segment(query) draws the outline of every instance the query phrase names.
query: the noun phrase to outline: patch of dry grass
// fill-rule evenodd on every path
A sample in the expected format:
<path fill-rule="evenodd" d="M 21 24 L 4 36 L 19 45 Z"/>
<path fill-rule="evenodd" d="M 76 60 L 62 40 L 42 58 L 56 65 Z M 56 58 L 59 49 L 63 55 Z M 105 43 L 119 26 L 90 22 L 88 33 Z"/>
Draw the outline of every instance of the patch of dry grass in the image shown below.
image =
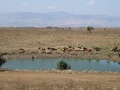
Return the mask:
<path fill-rule="evenodd" d="M 120 80 L 119 74 L 87 74 L 70 74 L 52 73 L 45 73 L 21 72 L 4 72 L 0 73 L 0 90 L 32 90 L 119 90 L 120 88 L 120 84 L 119 86 Z"/>

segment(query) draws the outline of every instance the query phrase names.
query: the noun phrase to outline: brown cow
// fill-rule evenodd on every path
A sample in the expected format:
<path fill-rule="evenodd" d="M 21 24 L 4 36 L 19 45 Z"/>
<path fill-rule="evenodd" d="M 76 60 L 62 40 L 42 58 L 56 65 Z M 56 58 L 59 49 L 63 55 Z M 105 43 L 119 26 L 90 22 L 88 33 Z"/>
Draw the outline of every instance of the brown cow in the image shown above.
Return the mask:
<path fill-rule="evenodd" d="M 93 48 L 87 48 L 88 53 L 89 52 L 92 52 L 93 50 Z"/>
<path fill-rule="evenodd" d="M 94 48 L 96 51 L 100 51 L 102 49 L 97 47 L 96 47 Z"/>
<path fill-rule="evenodd" d="M 69 48 L 64 51 L 68 53 L 69 53 L 74 49 Z"/>
<path fill-rule="evenodd" d="M 118 47 L 117 46 L 115 47 L 110 51 L 117 52 L 118 51 Z"/>
<path fill-rule="evenodd" d="M 110 58 L 111 58 L 111 54 L 109 53 L 107 54 L 106 55 Z"/>

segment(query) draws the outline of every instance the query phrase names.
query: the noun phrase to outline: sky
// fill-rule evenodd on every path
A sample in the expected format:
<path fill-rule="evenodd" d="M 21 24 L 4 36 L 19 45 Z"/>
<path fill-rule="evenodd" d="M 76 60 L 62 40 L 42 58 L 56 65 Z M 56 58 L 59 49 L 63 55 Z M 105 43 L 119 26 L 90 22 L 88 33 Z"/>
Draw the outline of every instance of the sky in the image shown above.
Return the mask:
<path fill-rule="evenodd" d="M 0 0 L 0 13 L 4 13 L 19 12 L 32 12 L 39 13 L 54 12 L 58 12 L 60 11 L 67 12 L 75 14 L 84 14 L 101 15 L 118 16 L 120 16 L 120 0 Z"/>

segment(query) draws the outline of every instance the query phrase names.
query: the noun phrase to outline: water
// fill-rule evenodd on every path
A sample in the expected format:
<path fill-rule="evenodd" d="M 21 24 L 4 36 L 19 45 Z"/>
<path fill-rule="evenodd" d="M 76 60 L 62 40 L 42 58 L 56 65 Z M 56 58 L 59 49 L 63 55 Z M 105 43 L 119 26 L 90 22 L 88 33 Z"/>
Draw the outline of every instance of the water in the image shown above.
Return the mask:
<path fill-rule="evenodd" d="M 41 70 L 56 69 L 57 67 L 57 63 L 62 60 L 66 62 L 70 65 L 72 70 L 76 70 L 80 71 L 85 70 L 89 70 L 104 71 L 120 71 L 120 64 L 119 64 L 116 62 L 111 61 L 107 62 L 107 60 L 99 60 L 101 61 L 94 60 L 90 60 L 92 61 L 88 60 L 78 59 L 58 58 L 44 58 L 40 59 L 36 59 L 32 60 L 33 59 L 16 60 L 9 60 L 4 64 L 0 67 L 7 68 L 13 70 L 20 69 L 35 70 Z"/>

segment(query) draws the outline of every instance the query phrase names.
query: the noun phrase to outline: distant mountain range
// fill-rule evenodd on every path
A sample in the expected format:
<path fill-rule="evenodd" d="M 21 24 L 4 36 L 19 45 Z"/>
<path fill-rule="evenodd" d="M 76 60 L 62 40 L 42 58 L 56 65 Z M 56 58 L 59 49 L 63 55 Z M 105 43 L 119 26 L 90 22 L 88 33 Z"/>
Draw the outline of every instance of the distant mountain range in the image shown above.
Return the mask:
<path fill-rule="evenodd" d="M 45 27 L 49 26 L 62 27 L 84 27 L 88 26 L 101 27 L 120 27 L 120 17 L 109 16 L 101 15 L 77 15 L 69 13 L 63 12 L 57 12 L 43 13 L 39 13 L 23 12 L 17 12 L 15 13 L 1 13 L 0 16 L 0 27 Z"/>

